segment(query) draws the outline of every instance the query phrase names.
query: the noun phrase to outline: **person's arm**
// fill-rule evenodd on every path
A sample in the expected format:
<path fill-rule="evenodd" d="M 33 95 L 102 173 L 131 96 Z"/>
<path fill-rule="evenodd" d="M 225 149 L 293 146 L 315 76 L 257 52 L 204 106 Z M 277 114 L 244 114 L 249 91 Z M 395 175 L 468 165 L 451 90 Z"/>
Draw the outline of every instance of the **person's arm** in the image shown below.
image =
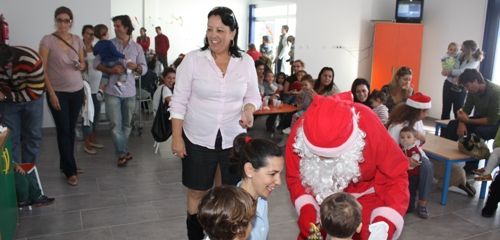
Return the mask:
<path fill-rule="evenodd" d="M 467 63 L 465 59 L 464 62 L 461 64 L 460 64 L 459 68 L 456 68 L 452 70 L 450 75 L 454 77 L 458 77 L 465 69 L 478 69 L 480 62 L 477 60 L 469 60 Z"/>
<path fill-rule="evenodd" d="M 84 45 L 83 41 L 79 38 L 77 38 L 79 43 L 79 52 L 78 50 L 79 64 L 80 62 L 79 69 L 81 71 L 85 71 L 87 67 L 87 63 L 85 59 L 85 52 L 83 47 Z"/>
<path fill-rule="evenodd" d="M 144 45 L 146 49 L 149 49 L 150 45 L 150 38 L 148 37 L 146 37 Z"/>
<path fill-rule="evenodd" d="M 115 66 L 111 67 L 106 67 L 103 63 L 102 65 L 100 55 L 97 55 L 94 60 L 93 65 L 93 66 L 96 70 L 100 71 L 109 75 L 120 74 L 124 73 L 125 72 L 125 68 L 120 64 L 116 64 Z"/>
<path fill-rule="evenodd" d="M 291 94 L 289 90 L 290 86 L 290 83 L 289 82 L 285 80 L 283 92 L 285 94 Z"/>
<path fill-rule="evenodd" d="M 118 51 L 116 47 L 111 41 L 107 41 L 107 47 L 111 54 L 115 57 L 121 59 L 125 59 L 126 56 L 122 53 Z"/>
<path fill-rule="evenodd" d="M 137 53 L 135 61 L 129 62 L 127 64 L 127 68 L 130 69 L 140 75 L 144 76 L 147 72 L 147 66 L 144 53 L 142 48 L 139 44 L 135 45 Z"/>
<path fill-rule="evenodd" d="M 168 37 L 165 35 L 165 46 L 166 52 L 168 52 L 170 45 Z"/>
<path fill-rule="evenodd" d="M 302 184 L 302 177 L 300 173 L 300 163 L 301 159 L 293 149 L 293 145 L 295 142 L 295 137 L 297 134 L 297 130 L 300 124 L 295 124 L 288 138 L 285 149 L 286 167 L 286 173 L 285 177 L 290 196 L 291 201 L 298 215 L 298 222 L 301 239 L 306 239 L 309 234 L 310 223 L 316 224 L 318 222 L 319 212 L 319 205 L 313 195 L 306 190 Z M 297 122 L 303 121 L 301 117 Z"/>
<path fill-rule="evenodd" d="M 58 111 L 61 110 L 60 104 L 59 103 L 58 98 L 53 88 L 50 80 L 48 76 L 48 58 L 50 50 L 49 51 L 48 43 L 49 39 L 45 37 L 44 37 L 41 42 L 39 48 L 39 54 L 41 58 L 43 63 L 44 73 L 44 80 L 46 88 L 47 93 L 49 97 L 49 101 L 51 105 L 54 109 Z"/>

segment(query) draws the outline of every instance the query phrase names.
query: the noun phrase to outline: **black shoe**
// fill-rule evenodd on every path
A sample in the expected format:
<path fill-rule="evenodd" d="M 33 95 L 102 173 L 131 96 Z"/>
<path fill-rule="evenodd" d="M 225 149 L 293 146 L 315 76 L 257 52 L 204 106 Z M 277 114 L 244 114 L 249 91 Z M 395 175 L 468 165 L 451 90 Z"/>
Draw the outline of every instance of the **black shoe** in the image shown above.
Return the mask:
<path fill-rule="evenodd" d="M 473 191 L 473 189 L 467 182 L 464 186 L 464 184 L 461 184 L 457 187 L 466 192 L 469 197 L 474 197 L 476 192 L 475 193 L 475 188 Z"/>
<path fill-rule="evenodd" d="M 18 202 L 18 207 L 21 208 L 26 207 L 30 205 L 30 202 L 28 201 L 20 201 L 22 202 Z"/>
<path fill-rule="evenodd" d="M 32 204 L 37 207 L 50 205 L 51 204 L 55 201 L 55 198 L 51 198 L 44 195 L 41 195 L 35 202 L 34 200 Z"/>
<path fill-rule="evenodd" d="M 189 215 L 189 213 L 186 221 L 188 237 L 189 240 L 201 240 L 204 238 L 204 234 L 203 229 L 197 218 L 197 214 Z"/>
<path fill-rule="evenodd" d="M 494 207 L 489 207 L 486 205 L 482 210 L 481 215 L 486 218 L 489 218 L 494 216 L 496 212 L 496 207 L 492 208 Z"/>

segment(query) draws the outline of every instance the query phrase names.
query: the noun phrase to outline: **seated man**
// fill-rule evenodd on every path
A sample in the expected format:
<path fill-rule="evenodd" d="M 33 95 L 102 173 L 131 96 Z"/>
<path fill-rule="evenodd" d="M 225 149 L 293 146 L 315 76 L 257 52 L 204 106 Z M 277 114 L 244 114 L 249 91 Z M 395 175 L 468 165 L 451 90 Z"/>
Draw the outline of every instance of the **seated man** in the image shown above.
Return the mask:
<path fill-rule="evenodd" d="M 457 119 L 450 121 L 446 129 L 441 132 L 443 137 L 456 141 L 460 137 L 473 133 L 485 140 L 493 139 L 497 131 L 500 118 L 500 86 L 484 79 L 481 73 L 474 69 L 466 69 L 459 77 L 459 84 L 463 85 L 468 92 L 467 98 L 463 108 L 459 109 L 457 113 Z M 465 169 L 468 173 L 477 168 L 477 162 L 467 162 Z M 474 113 L 471 117 L 470 115 L 474 108 Z"/>

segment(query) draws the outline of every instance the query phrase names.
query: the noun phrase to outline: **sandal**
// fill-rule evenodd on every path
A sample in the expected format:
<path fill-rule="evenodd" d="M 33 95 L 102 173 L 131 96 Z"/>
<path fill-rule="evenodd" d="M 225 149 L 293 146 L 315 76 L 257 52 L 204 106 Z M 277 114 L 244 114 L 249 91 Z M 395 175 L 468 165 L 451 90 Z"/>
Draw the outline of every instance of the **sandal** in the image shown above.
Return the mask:
<path fill-rule="evenodd" d="M 127 159 L 126 156 L 125 156 L 118 158 L 117 165 L 119 167 L 125 167 L 127 163 Z"/>
<path fill-rule="evenodd" d="M 67 183 L 72 186 L 77 186 L 78 184 L 78 177 L 75 175 L 73 175 L 67 178 Z"/>
<path fill-rule="evenodd" d="M 127 152 L 125 156 L 123 157 L 125 157 L 127 161 L 129 161 L 133 159 L 133 157 L 130 152 Z"/>
<path fill-rule="evenodd" d="M 493 180 L 491 174 L 487 174 L 485 175 L 481 175 L 474 178 L 474 180 L 479 181 L 491 181 Z"/>

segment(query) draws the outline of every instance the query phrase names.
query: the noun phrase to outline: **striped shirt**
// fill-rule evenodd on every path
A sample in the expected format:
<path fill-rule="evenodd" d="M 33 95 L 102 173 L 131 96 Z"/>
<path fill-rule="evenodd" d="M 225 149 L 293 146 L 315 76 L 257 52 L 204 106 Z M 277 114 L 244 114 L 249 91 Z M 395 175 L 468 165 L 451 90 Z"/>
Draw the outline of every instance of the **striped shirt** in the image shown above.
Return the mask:
<path fill-rule="evenodd" d="M 12 67 L 9 69 L 0 69 L 0 91 L 7 97 L 6 102 L 27 102 L 39 99 L 45 90 L 44 75 L 44 71 L 42 61 L 37 52 L 27 47 L 19 46 L 11 46 L 14 55 L 14 59 L 12 63 Z"/>

